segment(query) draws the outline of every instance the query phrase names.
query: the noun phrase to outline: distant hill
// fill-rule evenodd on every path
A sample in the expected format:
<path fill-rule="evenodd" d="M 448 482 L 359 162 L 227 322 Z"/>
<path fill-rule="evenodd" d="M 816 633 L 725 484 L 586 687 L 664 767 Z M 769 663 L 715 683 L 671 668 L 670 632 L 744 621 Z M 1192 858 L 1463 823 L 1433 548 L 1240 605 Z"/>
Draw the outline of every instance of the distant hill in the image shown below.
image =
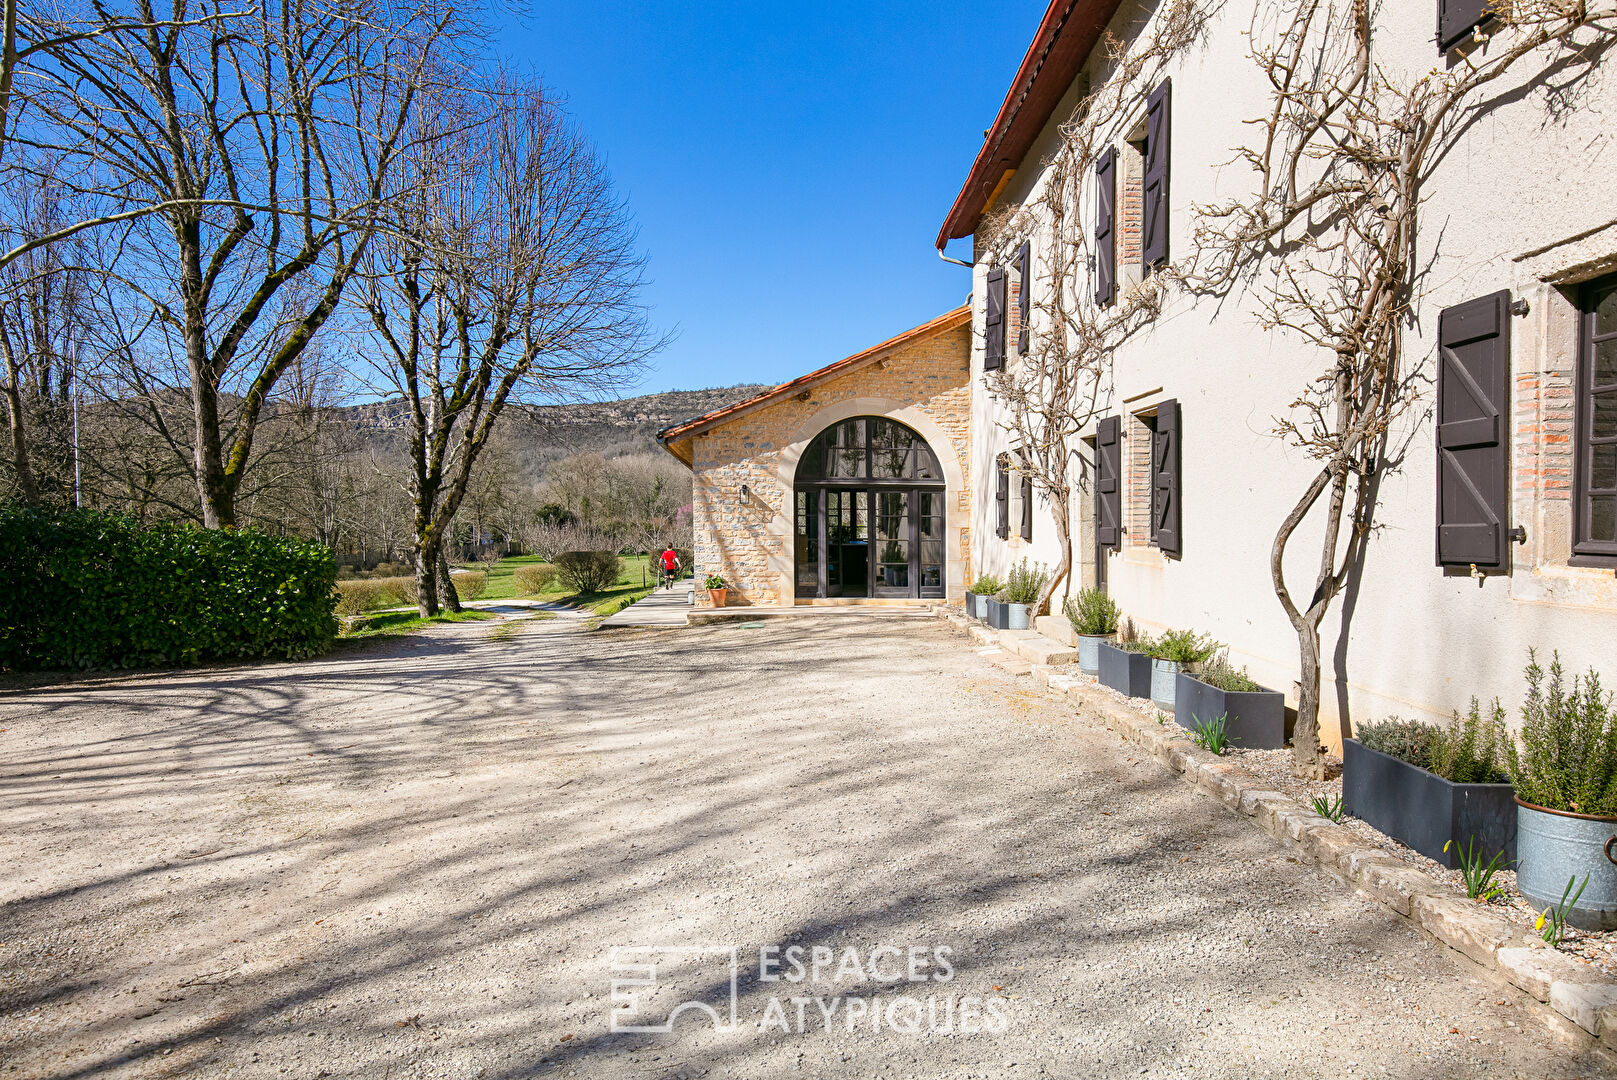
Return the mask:
<path fill-rule="evenodd" d="M 671 391 L 616 400 L 548 406 L 519 406 L 501 418 L 508 436 L 522 444 L 533 458 L 552 459 L 593 451 L 610 456 L 656 450 L 655 432 L 671 424 L 713 411 L 766 390 L 768 386 L 748 384 L 729 387 Z M 352 406 L 341 411 L 361 430 L 375 433 L 376 442 L 389 442 L 391 433 L 405 429 L 408 413 L 399 403 Z"/>

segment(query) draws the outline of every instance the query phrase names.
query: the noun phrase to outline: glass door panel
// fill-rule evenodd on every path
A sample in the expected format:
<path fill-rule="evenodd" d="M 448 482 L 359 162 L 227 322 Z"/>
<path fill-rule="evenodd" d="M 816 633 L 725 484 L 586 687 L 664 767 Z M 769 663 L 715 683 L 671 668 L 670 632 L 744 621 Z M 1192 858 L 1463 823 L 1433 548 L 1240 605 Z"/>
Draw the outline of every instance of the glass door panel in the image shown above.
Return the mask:
<path fill-rule="evenodd" d="M 826 491 L 827 595 L 834 597 L 861 597 L 869 595 L 870 538 L 869 529 L 869 493 L 863 490 L 831 489 Z"/>
<path fill-rule="evenodd" d="M 794 534 L 795 572 L 795 595 L 799 597 L 817 597 L 819 588 L 819 492 L 814 490 L 797 490 L 795 494 L 795 525 Z"/>
<path fill-rule="evenodd" d="M 877 491 L 876 496 L 877 503 L 876 534 L 876 584 L 875 595 L 890 597 L 911 597 L 911 529 L 908 491 Z"/>
<path fill-rule="evenodd" d="M 945 563 L 945 513 L 944 492 L 917 492 L 918 512 L 919 558 L 918 562 L 919 592 L 920 597 L 941 597 L 945 595 L 944 567 Z"/>

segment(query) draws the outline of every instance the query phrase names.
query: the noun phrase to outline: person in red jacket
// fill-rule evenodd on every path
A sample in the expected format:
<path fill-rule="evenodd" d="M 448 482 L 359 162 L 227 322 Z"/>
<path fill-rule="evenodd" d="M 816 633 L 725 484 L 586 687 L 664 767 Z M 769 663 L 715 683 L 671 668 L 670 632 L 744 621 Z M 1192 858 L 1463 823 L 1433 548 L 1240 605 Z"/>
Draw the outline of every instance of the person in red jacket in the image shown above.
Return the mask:
<path fill-rule="evenodd" d="M 660 565 L 663 570 L 664 588 L 670 588 L 677 577 L 681 566 L 679 558 L 670 543 L 659 557 Z"/>

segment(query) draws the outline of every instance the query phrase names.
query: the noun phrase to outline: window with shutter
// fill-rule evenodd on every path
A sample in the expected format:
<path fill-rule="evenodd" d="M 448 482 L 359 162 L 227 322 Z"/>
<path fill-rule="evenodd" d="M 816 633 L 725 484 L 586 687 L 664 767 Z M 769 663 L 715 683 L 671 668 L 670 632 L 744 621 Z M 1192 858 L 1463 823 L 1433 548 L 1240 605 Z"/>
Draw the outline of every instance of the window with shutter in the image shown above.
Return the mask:
<path fill-rule="evenodd" d="M 1438 39 L 1440 50 L 1445 51 L 1471 36 L 1473 29 L 1481 24 L 1491 14 L 1490 9 L 1493 5 L 1489 0 L 1438 0 Z"/>
<path fill-rule="evenodd" d="M 1030 343 L 1029 330 L 1029 323 L 1031 287 L 1030 275 L 1031 263 L 1031 249 L 1030 242 L 1024 241 L 1019 249 L 1018 258 L 1018 279 L 1019 283 L 1017 352 L 1024 355 L 1028 352 Z"/>
<path fill-rule="evenodd" d="M 1025 541 L 1032 541 L 1033 528 L 1034 486 L 1031 476 L 1024 474 L 1020 478 L 1020 499 L 1021 507 L 1020 536 Z"/>
<path fill-rule="evenodd" d="M 1142 230 L 1141 257 L 1142 269 L 1147 270 L 1168 258 L 1170 129 L 1170 80 L 1166 79 L 1148 95 L 1146 113 L 1146 133 L 1142 195 Z"/>
<path fill-rule="evenodd" d="M 996 458 L 996 535 L 1003 540 L 1009 537 L 1009 463 L 1006 455 L 1002 454 Z"/>
<path fill-rule="evenodd" d="M 1153 540 L 1163 553 L 1177 557 L 1182 554 L 1181 494 L 1181 417 L 1177 400 L 1170 399 L 1158 405 L 1153 438 L 1151 470 L 1153 487 L 1151 492 Z"/>
<path fill-rule="evenodd" d="M 1004 367 L 1006 336 L 1004 321 L 1006 302 L 1006 275 L 1003 267 L 988 271 L 986 292 L 985 343 L 984 370 L 994 370 Z"/>
<path fill-rule="evenodd" d="M 1121 543 L 1122 492 L 1121 487 L 1121 417 L 1108 415 L 1097 422 L 1095 441 L 1095 472 L 1094 511 L 1097 546 L 1116 549 Z"/>
<path fill-rule="evenodd" d="M 1575 411 L 1574 528 L 1573 556 L 1578 563 L 1608 566 L 1617 565 L 1617 274 L 1584 285 L 1580 298 L 1581 318 Z"/>
<path fill-rule="evenodd" d="M 1095 172 L 1097 213 L 1095 231 L 1096 266 L 1095 293 L 1097 305 L 1107 306 L 1114 302 L 1116 289 L 1115 278 L 1115 215 L 1117 153 L 1115 147 L 1108 147 L 1097 163 Z"/>
<path fill-rule="evenodd" d="M 1507 562 L 1508 468 L 1505 422 L 1508 400 L 1509 343 L 1508 290 L 1445 309 L 1439 315 L 1436 425 L 1438 455 L 1437 502 L 1437 564 L 1445 566 L 1503 567 Z"/>

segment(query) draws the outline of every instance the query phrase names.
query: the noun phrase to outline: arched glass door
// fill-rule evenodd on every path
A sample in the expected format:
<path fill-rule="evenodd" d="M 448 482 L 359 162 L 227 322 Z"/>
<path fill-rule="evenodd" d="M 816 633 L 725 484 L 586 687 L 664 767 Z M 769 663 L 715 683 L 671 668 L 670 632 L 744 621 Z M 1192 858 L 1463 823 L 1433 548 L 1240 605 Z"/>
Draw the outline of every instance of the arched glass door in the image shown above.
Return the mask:
<path fill-rule="evenodd" d="M 945 573 L 945 485 L 937 459 L 925 440 L 907 426 L 885 418 L 866 416 L 842 421 L 826 429 L 809 445 L 798 465 L 794 488 L 795 594 L 802 598 L 845 597 L 943 598 Z"/>

